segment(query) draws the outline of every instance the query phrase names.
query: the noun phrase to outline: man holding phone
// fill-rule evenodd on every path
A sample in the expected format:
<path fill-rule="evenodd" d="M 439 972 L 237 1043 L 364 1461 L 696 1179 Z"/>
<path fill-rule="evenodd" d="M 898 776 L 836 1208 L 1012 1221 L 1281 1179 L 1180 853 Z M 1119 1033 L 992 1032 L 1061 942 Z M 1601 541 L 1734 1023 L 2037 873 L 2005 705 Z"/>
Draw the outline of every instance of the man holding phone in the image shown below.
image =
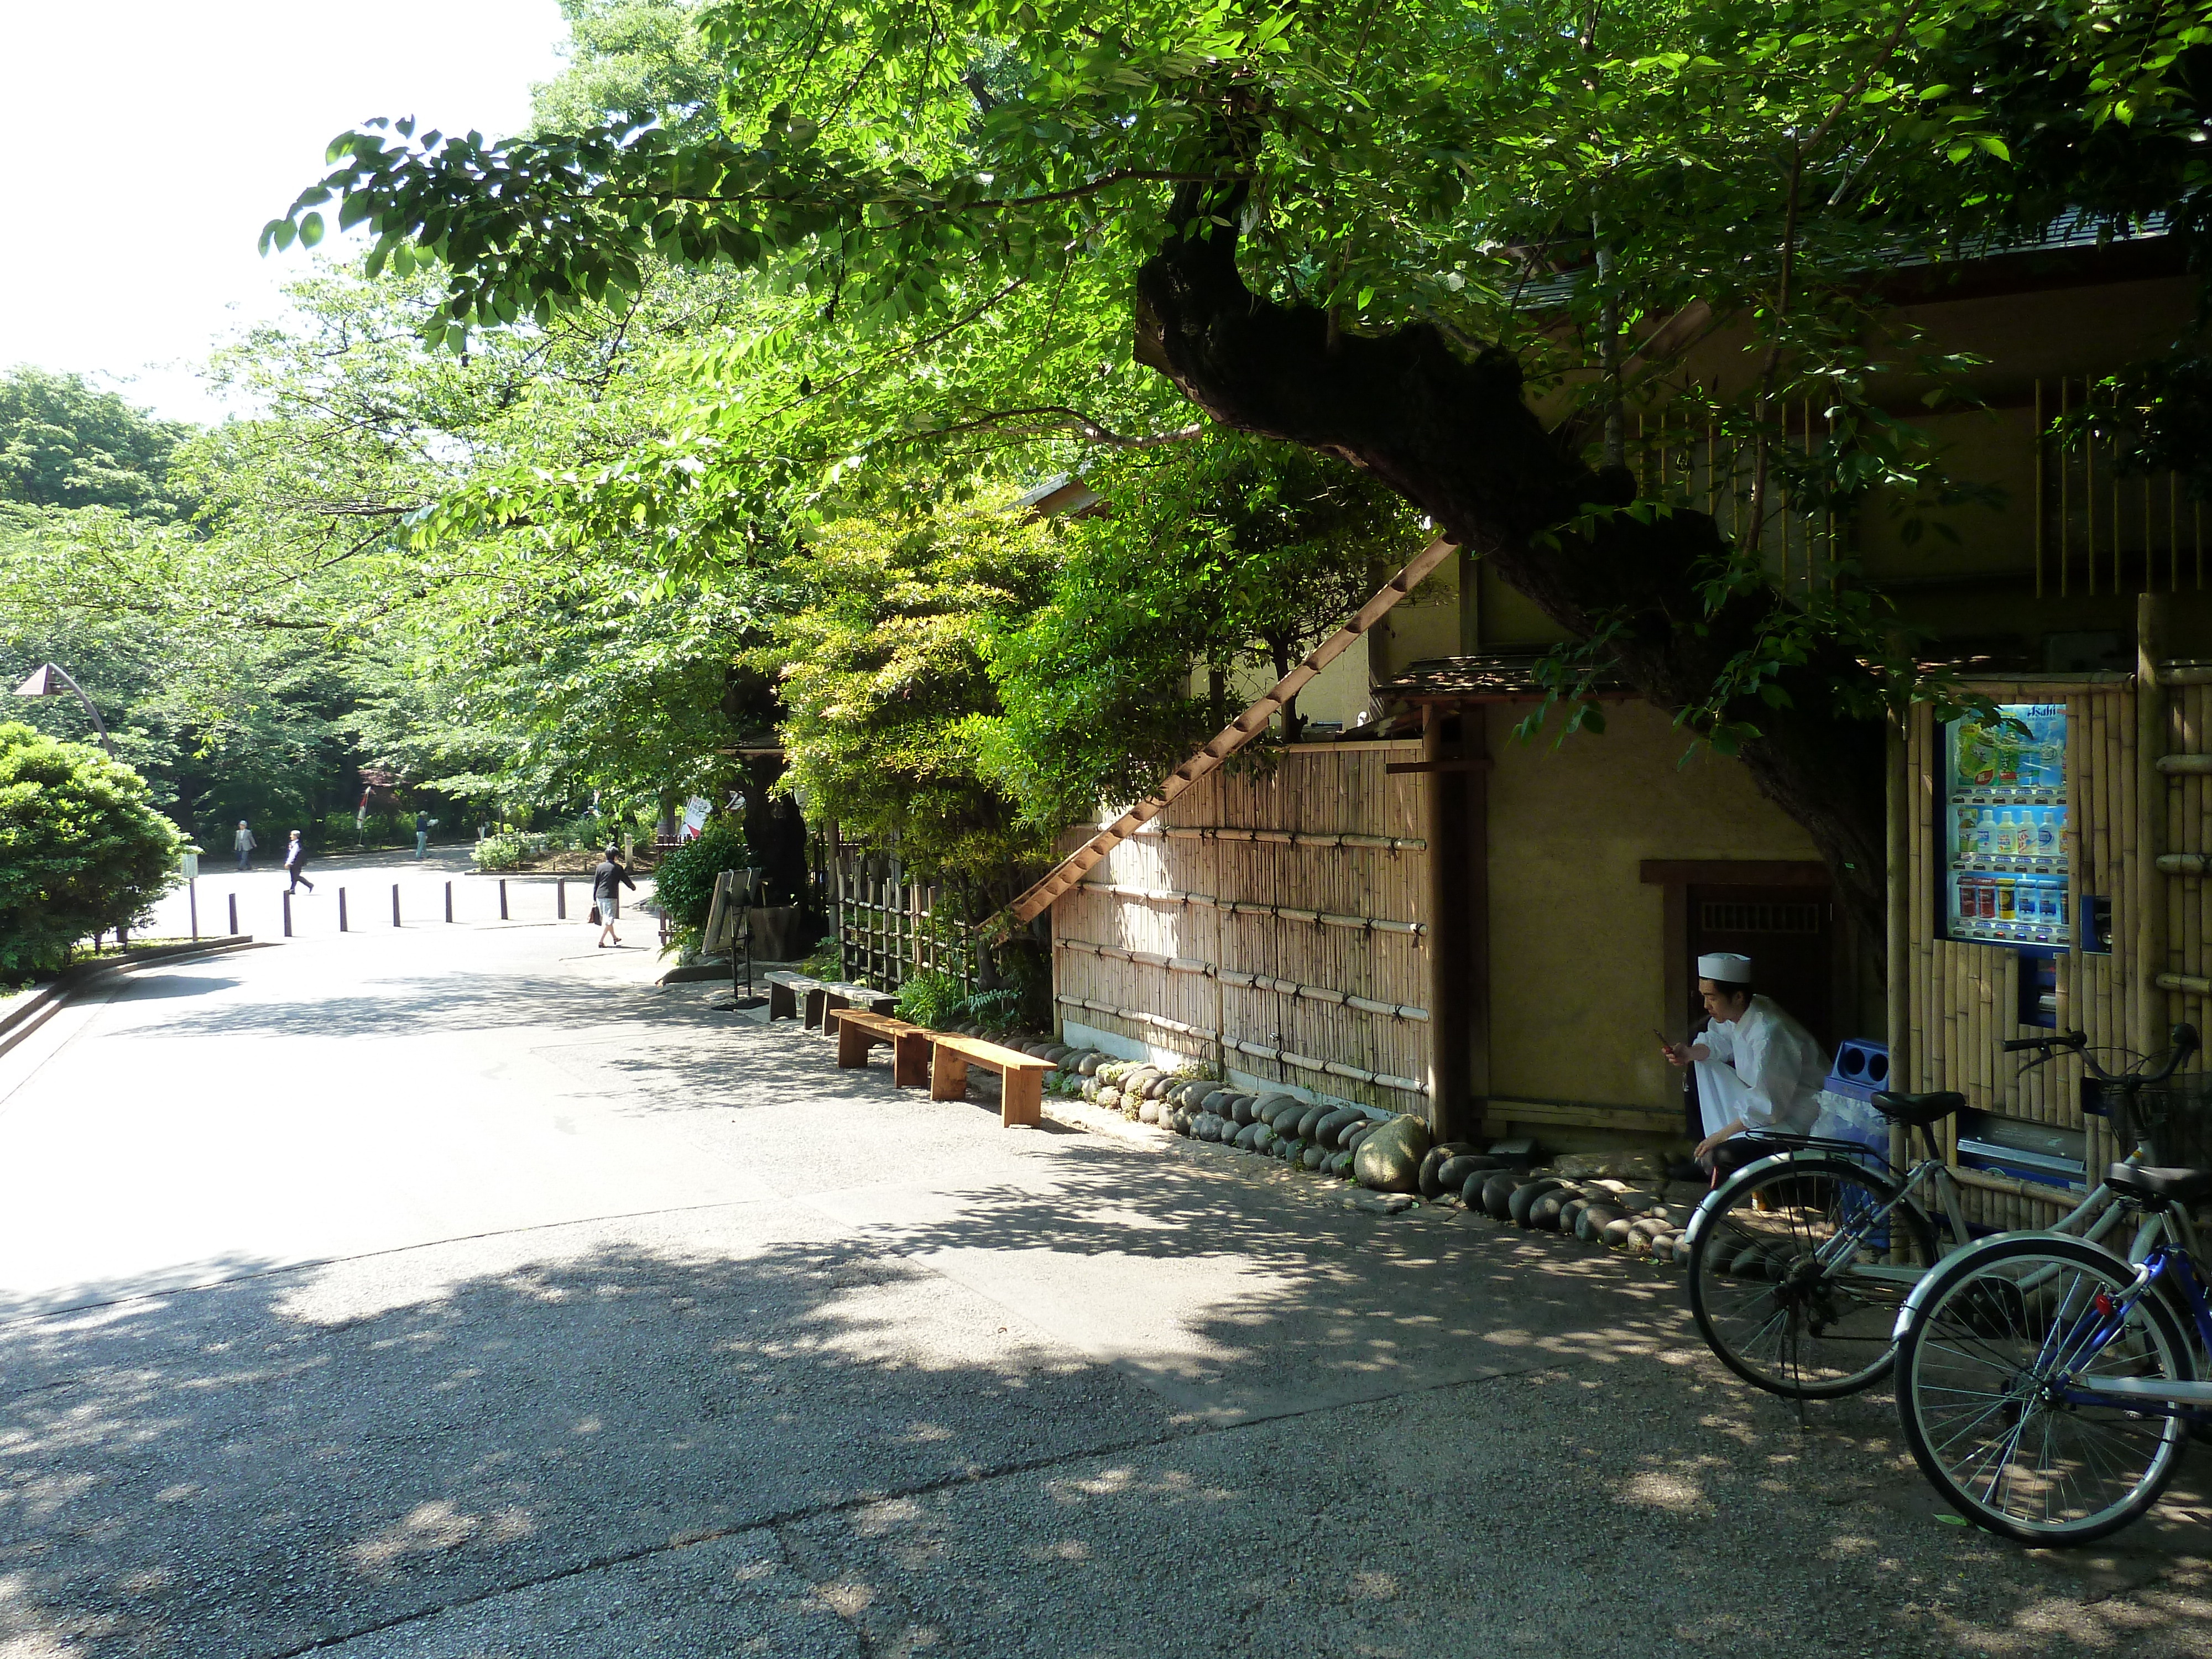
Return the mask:
<path fill-rule="evenodd" d="M 1711 1168 L 1722 1143 L 1747 1132 L 1808 1133 L 1820 1112 L 1819 1097 L 1830 1069 L 1829 1060 L 1810 1032 L 1770 999 L 1753 993 L 1752 961 L 1745 956 L 1723 952 L 1698 957 L 1699 992 L 1711 1020 L 1696 1045 L 1669 1043 L 1661 1036 L 1662 1050 L 1671 1066 L 1695 1067 L 1705 1135 L 1696 1151 L 1700 1164 Z"/>

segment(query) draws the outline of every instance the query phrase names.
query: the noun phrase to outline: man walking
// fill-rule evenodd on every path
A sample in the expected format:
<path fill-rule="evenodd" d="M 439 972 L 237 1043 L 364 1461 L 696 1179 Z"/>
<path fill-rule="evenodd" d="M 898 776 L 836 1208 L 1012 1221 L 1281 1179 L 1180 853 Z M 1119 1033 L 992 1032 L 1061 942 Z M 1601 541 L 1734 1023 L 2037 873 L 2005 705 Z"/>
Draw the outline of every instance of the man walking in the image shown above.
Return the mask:
<path fill-rule="evenodd" d="M 252 833 L 248 820 L 240 820 L 238 824 L 234 838 L 238 870 L 242 872 L 248 871 L 251 854 L 258 843 Z"/>
<path fill-rule="evenodd" d="M 301 832 L 295 829 L 291 833 L 283 861 L 284 867 L 289 874 L 291 885 L 286 890 L 289 895 L 304 885 L 311 894 L 314 890 L 313 884 L 303 876 L 305 852 Z"/>
<path fill-rule="evenodd" d="M 426 858 L 427 844 L 432 823 L 426 810 L 418 810 L 415 823 L 415 827 L 417 846 L 416 856 L 419 862 Z"/>

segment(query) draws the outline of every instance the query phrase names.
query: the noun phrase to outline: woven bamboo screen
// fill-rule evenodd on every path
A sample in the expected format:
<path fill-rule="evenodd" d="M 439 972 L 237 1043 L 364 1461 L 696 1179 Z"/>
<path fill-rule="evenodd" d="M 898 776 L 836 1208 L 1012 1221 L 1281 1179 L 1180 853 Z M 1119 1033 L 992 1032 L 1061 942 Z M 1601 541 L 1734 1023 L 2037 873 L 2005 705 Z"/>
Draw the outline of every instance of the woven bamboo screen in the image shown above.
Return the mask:
<path fill-rule="evenodd" d="M 1063 1018 L 1170 1053 L 1207 1060 L 1269 1081 L 1395 1109 L 1419 1109 L 1423 1096 L 1428 1029 L 1421 912 L 1427 852 L 1420 836 L 1422 776 L 1387 773 L 1389 763 L 1419 758 L 1419 744 L 1297 744 L 1278 751 L 1272 771 L 1214 775 L 1182 795 L 1159 818 L 1123 843 L 1054 908 L 1054 991 Z M 1065 842 L 1071 850 L 1091 832 L 1073 830 Z"/>
<path fill-rule="evenodd" d="M 2046 1032 L 2020 1022 L 2019 956 L 2008 947 L 1938 938 L 1942 868 L 1936 808 L 1943 760 L 1941 730 L 1925 708 L 1916 712 L 1909 765 L 1915 796 L 1910 870 L 1912 936 L 1909 1002 L 1913 1088 L 1959 1090 L 1972 1109 L 2087 1133 L 2086 1157 L 2092 1180 L 2124 1152 L 2105 1119 L 2081 1110 L 2081 1062 L 2070 1057 L 2030 1067 L 2027 1056 L 2000 1053 L 2001 1041 Z M 2074 904 L 2090 894 L 2112 901 L 2114 955 L 2068 951 L 2057 958 L 2059 1029 L 2081 1029 L 2108 1067 L 2130 1047 L 2140 812 L 2136 768 L 2135 690 L 2126 686 L 2074 689 L 2066 696 L 2071 805 L 2067 857 Z M 2204 942 L 2212 933 L 2212 883 L 2173 878 L 2163 885 L 2169 908 L 2170 968 L 2202 974 Z M 2177 851 L 2207 851 L 2204 819 L 2212 780 L 2191 775 L 2167 786 L 2168 848 Z M 2055 1201 L 2002 1191 L 1992 1182 L 1969 1191 L 1969 1218 L 2001 1228 L 2048 1225 Z M 2185 687 L 2168 690 L 2168 751 L 2201 753 L 2212 720 L 2212 688 Z M 2198 999 L 2170 994 L 2160 1021 L 2207 1018 Z M 1956 1125 L 1945 1124 L 1945 1153 L 1955 1156 Z"/>

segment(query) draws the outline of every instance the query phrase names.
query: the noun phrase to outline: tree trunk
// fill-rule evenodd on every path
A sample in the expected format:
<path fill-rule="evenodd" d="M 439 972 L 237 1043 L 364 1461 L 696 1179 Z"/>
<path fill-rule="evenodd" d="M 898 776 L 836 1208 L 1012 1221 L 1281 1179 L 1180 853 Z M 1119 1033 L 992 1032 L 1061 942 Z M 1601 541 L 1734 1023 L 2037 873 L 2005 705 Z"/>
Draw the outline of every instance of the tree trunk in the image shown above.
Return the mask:
<path fill-rule="evenodd" d="M 1194 232 L 1169 240 L 1139 272 L 1137 302 L 1138 354 L 1225 426 L 1333 453 L 1374 473 L 1578 639 L 1618 619 L 1613 647 L 1622 674 L 1647 699 L 1674 714 L 1705 698 L 1726 663 L 1753 640 L 1770 600 L 1741 596 L 1709 617 L 1695 584 L 1699 560 L 1724 551 L 1718 528 L 1707 515 L 1681 510 L 1642 525 L 1623 517 L 1601 521 L 1584 538 L 1557 531 L 1587 506 L 1632 501 L 1635 482 L 1625 468 L 1589 468 L 1572 437 L 1547 432 L 1527 403 L 1516 359 L 1494 348 L 1468 360 L 1425 324 L 1373 338 L 1331 331 L 1322 311 L 1277 305 L 1250 292 L 1237 270 L 1232 234 L 1242 198 L 1178 186 L 1175 216 Z M 1763 794 L 1806 829 L 1831 869 L 1842 902 L 1873 950 L 1882 948 L 1885 884 L 1881 725 L 1839 713 L 1839 691 L 1871 685 L 1865 668 L 1832 646 L 1814 661 L 1782 675 L 1788 708 L 1755 702 L 1727 713 L 1758 728 L 1740 755 Z"/>

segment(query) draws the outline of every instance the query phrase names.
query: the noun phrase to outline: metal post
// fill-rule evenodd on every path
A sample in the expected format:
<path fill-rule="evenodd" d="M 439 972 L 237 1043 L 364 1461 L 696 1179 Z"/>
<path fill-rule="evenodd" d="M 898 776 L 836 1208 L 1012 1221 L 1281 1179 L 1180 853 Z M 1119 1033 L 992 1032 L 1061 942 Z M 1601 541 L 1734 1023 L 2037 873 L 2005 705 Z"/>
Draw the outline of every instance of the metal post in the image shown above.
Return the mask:
<path fill-rule="evenodd" d="M 228 934 L 233 937 L 238 936 L 240 931 L 237 916 L 237 895 L 234 892 L 228 895 Z"/>
<path fill-rule="evenodd" d="M 503 878 L 499 880 L 500 919 L 503 921 L 509 920 L 507 886 L 507 879 Z"/>
<path fill-rule="evenodd" d="M 401 927 L 400 889 L 398 884 L 395 883 L 392 889 L 392 925 L 396 929 Z"/>
<path fill-rule="evenodd" d="M 556 919 L 564 920 L 568 917 L 565 896 L 565 879 L 556 879 Z"/>
<path fill-rule="evenodd" d="M 191 937 L 196 941 L 199 936 L 197 908 L 197 884 L 195 879 L 188 884 L 188 896 L 191 920 Z"/>
<path fill-rule="evenodd" d="M 444 908 L 446 923 L 451 924 L 453 920 L 453 883 L 449 880 L 444 884 Z"/>
<path fill-rule="evenodd" d="M 288 938 L 293 936 L 291 896 L 288 889 L 281 895 L 283 915 L 283 935 Z"/>
<path fill-rule="evenodd" d="M 348 932 L 348 915 L 346 890 L 342 887 L 338 890 L 337 897 L 338 930 L 342 933 Z"/>

